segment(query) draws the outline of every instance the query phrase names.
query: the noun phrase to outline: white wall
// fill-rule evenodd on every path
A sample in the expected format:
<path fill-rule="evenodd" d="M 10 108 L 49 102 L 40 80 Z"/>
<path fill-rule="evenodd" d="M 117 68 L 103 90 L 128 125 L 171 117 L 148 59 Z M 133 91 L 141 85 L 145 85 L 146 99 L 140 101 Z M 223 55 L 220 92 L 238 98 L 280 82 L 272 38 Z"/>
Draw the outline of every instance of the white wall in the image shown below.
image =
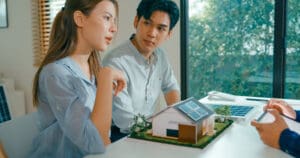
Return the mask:
<path fill-rule="evenodd" d="M 14 78 L 16 82 L 16 88 L 25 91 L 26 99 L 27 112 L 34 110 L 32 106 L 31 96 L 32 82 L 36 69 L 33 65 L 33 37 L 31 12 L 32 8 L 31 0 L 7 0 L 8 4 L 8 17 L 9 27 L 4 29 L 0 29 L 0 73 L 3 73 L 5 77 Z M 112 47 L 118 44 L 129 37 L 134 31 L 133 24 L 133 20 L 136 13 L 136 8 L 140 0 L 119 0 L 120 10 L 119 29 L 117 37 Z M 173 67 L 174 71 L 179 83 L 180 83 L 180 58 L 179 60 L 180 52 L 180 45 L 179 22 L 174 30 L 173 37 L 162 46 L 162 47 L 169 52 L 168 56 Z M 174 0 L 179 5 L 181 0 Z"/>
<path fill-rule="evenodd" d="M 32 81 L 33 76 L 35 71 L 33 64 L 33 40 L 31 10 L 31 0 L 7 0 L 8 12 L 8 28 L 0 28 L 0 72 L 6 77 L 15 79 L 15 84 L 17 89 L 24 90 L 26 98 L 27 111 L 32 111 L 31 93 Z"/>

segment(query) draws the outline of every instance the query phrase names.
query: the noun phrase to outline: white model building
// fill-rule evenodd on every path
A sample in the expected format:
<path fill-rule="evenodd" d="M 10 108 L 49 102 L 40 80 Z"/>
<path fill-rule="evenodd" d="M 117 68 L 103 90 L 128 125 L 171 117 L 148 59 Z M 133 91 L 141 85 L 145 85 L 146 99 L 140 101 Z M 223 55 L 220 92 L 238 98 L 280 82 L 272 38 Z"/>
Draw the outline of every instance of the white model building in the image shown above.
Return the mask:
<path fill-rule="evenodd" d="M 158 113 L 151 117 L 152 121 L 152 135 L 160 137 L 167 137 L 176 138 L 180 141 L 185 142 L 196 143 L 201 137 L 205 135 L 214 133 L 214 111 L 208 108 L 193 98 L 188 99 L 178 103 L 173 106 L 169 106 Z"/>

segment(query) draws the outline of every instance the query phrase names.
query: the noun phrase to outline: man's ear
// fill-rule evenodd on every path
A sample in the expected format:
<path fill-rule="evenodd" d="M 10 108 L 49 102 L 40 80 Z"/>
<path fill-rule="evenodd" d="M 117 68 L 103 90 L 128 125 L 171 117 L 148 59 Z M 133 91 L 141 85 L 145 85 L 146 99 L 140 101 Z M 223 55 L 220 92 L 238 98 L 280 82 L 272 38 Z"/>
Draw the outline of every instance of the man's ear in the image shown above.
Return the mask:
<path fill-rule="evenodd" d="M 85 18 L 86 18 L 84 14 L 80 11 L 75 11 L 73 14 L 74 21 L 77 26 L 78 27 L 82 27 L 83 26 L 85 22 Z"/>
<path fill-rule="evenodd" d="M 170 30 L 168 33 L 167 37 L 166 38 L 168 41 L 170 39 L 173 34 L 173 30 Z"/>
<path fill-rule="evenodd" d="M 138 16 L 135 16 L 134 21 L 133 25 L 134 23 L 134 28 L 136 29 L 138 24 L 139 18 L 138 20 Z"/>

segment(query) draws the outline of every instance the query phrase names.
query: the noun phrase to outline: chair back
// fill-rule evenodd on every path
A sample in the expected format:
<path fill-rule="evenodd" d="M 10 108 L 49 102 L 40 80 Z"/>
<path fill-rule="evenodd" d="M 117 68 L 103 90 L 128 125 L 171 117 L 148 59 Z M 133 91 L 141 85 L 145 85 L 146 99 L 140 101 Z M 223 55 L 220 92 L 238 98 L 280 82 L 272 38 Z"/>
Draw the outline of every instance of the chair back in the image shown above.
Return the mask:
<path fill-rule="evenodd" d="M 36 124 L 37 120 L 37 112 L 32 112 L 34 113 L 27 114 L 24 116 L 17 118 L 1 123 L 0 124 L 0 141 L 2 144 L 6 153 L 9 158 L 23 158 L 27 156 L 28 155 L 31 148 L 32 140 L 39 134 L 38 129 Z"/>

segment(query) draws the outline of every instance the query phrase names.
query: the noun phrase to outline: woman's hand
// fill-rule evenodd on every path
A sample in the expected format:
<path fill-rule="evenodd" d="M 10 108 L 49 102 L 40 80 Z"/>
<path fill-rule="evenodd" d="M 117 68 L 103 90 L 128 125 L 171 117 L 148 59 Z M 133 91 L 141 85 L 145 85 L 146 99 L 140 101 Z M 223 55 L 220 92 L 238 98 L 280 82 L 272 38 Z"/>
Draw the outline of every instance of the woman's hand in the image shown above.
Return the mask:
<path fill-rule="evenodd" d="M 275 99 L 271 99 L 268 103 L 264 108 L 264 110 L 271 109 L 275 109 L 280 112 L 279 113 L 288 117 L 295 120 L 296 118 L 296 113 L 294 109 L 284 101 L 283 100 Z"/>
<path fill-rule="evenodd" d="M 115 96 L 120 92 L 126 87 L 126 81 L 122 71 L 119 71 L 119 70 L 108 67 L 104 67 L 100 69 L 100 73 L 98 75 L 102 76 L 103 77 L 104 76 L 111 77 L 112 81 L 113 91 L 114 89 L 114 94 Z M 99 80 L 101 77 L 98 77 Z"/>
<path fill-rule="evenodd" d="M 113 82 L 114 96 L 118 95 L 118 93 L 122 91 L 126 86 L 126 81 L 122 71 L 121 71 L 114 69 L 113 70 Z"/>

